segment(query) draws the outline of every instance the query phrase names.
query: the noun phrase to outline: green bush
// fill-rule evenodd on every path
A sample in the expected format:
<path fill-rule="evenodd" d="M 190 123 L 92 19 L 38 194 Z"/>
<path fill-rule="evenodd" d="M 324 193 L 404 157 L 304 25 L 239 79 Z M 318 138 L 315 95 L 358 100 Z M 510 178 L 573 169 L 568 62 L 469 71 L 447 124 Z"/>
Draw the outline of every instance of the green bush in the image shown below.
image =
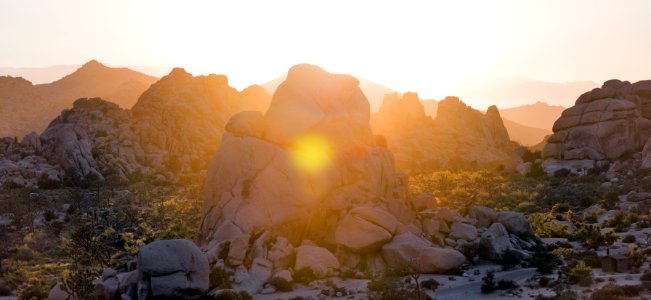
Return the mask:
<path fill-rule="evenodd" d="M 521 263 L 518 253 L 512 250 L 507 250 L 501 255 L 500 256 L 497 262 L 502 266 L 502 270 L 508 270 L 513 268 Z"/>
<path fill-rule="evenodd" d="M 210 288 L 211 290 L 216 288 L 223 289 L 228 289 L 232 288 L 232 284 L 231 277 L 233 273 L 222 268 L 215 268 L 211 270 L 209 277 Z"/>
<path fill-rule="evenodd" d="M 497 288 L 494 277 L 494 273 L 492 272 L 488 272 L 482 279 L 481 292 L 486 294 L 494 292 Z"/>
<path fill-rule="evenodd" d="M 248 292 L 244 291 L 237 292 L 230 290 L 221 293 L 221 294 L 214 298 L 214 300 L 252 300 L 253 298 Z"/>
<path fill-rule="evenodd" d="M 313 281 L 317 279 L 317 277 L 312 270 L 313 269 L 307 268 L 302 268 L 302 269 L 295 271 L 292 277 L 293 277 L 294 281 L 299 283 L 308 284 Z"/>
<path fill-rule="evenodd" d="M 440 283 L 434 279 L 429 279 L 421 282 L 420 285 L 422 289 L 427 289 L 433 291 L 437 291 L 435 290 L 439 287 Z"/>
<path fill-rule="evenodd" d="M 622 240 L 622 242 L 627 243 L 632 243 L 636 242 L 636 240 L 635 236 L 634 236 L 630 234 L 626 235 Z"/>
<path fill-rule="evenodd" d="M 292 291 L 293 289 L 293 284 L 285 279 L 283 278 L 277 277 L 273 277 L 269 282 L 277 291 L 286 292 Z"/>
<path fill-rule="evenodd" d="M 497 289 L 501 290 L 505 290 L 512 289 L 519 287 L 520 286 L 513 281 L 511 280 L 499 280 L 497 284 Z"/>
<path fill-rule="evenodd" d="M 592 277 L 592 268 L 588 267 L 582 262 L 577 264 L 577 265 L 570 269 L 568 276 L 568 281 L 572 284 L 577 284 L 583 286 L 590 286 L 593 280 Z"/>

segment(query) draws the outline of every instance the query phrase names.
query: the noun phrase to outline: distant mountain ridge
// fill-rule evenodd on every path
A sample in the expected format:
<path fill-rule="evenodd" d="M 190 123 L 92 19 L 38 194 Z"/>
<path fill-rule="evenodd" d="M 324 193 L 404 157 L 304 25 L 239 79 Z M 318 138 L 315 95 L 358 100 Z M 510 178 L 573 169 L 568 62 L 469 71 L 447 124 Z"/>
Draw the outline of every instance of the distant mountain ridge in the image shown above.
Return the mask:
<path fill-rule="evenodd" d="M 124 108 L 131 108 L 136 102 L 139 96 L 153 83 L 158 80 L 158 78 L 125 68 L 110 68 L 93 59 L 79 68 L 72 73 L 51 83 L 34 85 L 26 79 L 7 76 L 0 76 L 0 136 L 14 136 L 21 137 L 33 131 L 40 132 L 45 129 L 49 122 L 53 119 L 64 109 L 71 107 L 73 102 L 80 98 L 86 98 L 99 97 L 115 103 Z"/>
<path fill-rule="evenodd" d="M 544 102 L 537 102 L 534 104 L 529 104 L 517 107 L 502 109 L 500 111 L 504 117 L 518 123 L 537 128 L 539 128 L 551 131 L 554 123 L 561 115 L 565 107 L 561 106 L 550 105 Z"/>
<path fill-rule="evenodd" d="M 497 78 L 485 80 L 474 80 L 468 81 L 452 89 L 452 93 L 466 99 L 472 103 L 495 104 L 502 107 L 516 106 L 534 102 L 541 101 L 554 105 L 571 106 L 576 98 L 584 92 L 598 87 L 600 85 L 591 81 L 578 81 L 561 83 L 555 82 L 548 82 L 529 78 L 522 76 L 514 76 L 512 77 Z"/>

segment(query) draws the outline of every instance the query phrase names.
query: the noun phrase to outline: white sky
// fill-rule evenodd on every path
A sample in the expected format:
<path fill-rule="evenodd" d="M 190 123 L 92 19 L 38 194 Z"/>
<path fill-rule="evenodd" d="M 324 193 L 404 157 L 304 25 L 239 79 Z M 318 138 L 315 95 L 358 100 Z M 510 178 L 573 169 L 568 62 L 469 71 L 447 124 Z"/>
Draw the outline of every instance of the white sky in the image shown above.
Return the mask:
<path fill-rule="evenodd" d="M 195 74 L 214 73 L 229 75 L 231 84 L 239 88 L 267 81 L 283 73 L 292 65 L 303 62 L 318 64 L 330 71 L 350 73 L 401 91 L 417 91 L 424 98 L 441 98 L 451 86 L 470 79 L 521 75 L 541 80 L 559 82 L 582 80 L 601 82 L 614 77 L 634 81 L 651 78 L 651 1 L 552 0 L 538 1 L 253 1 L 178 1 L 0 0 L 0 67 L 39 67 L 64 64 L 80 64 L 92 59 L 113 65 L 180 66 Z"/>

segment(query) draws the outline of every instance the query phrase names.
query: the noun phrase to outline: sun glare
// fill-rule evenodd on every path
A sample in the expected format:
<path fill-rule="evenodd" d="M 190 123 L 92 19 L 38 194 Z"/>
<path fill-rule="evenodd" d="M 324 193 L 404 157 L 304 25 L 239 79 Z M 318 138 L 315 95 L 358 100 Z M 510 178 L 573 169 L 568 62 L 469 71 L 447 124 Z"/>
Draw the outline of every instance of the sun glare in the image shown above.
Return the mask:
<path fill-rule="evenodd" d="M 298 169 L 309 174 L 315 174 L 321 172 L 332 163 L 332 147 L 326 138 L 316 135 L 306 135 L 298 138 L 293 145 L 291 150 L 293 162 Z"/>

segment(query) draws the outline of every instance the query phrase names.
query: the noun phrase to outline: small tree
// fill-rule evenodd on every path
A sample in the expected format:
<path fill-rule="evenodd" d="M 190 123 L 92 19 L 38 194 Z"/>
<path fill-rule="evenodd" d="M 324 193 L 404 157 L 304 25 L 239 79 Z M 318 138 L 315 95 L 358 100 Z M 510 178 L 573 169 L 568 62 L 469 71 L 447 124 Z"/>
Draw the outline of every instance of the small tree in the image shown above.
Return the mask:
<path fill-rule="evenodd" d="M 484 293 L 491 293 L 496 290 L 497 287 L 495 281 L 494 276 L 494 272 L 491 271 L 486 274 L 482 279 L 481 292 Z"/>

